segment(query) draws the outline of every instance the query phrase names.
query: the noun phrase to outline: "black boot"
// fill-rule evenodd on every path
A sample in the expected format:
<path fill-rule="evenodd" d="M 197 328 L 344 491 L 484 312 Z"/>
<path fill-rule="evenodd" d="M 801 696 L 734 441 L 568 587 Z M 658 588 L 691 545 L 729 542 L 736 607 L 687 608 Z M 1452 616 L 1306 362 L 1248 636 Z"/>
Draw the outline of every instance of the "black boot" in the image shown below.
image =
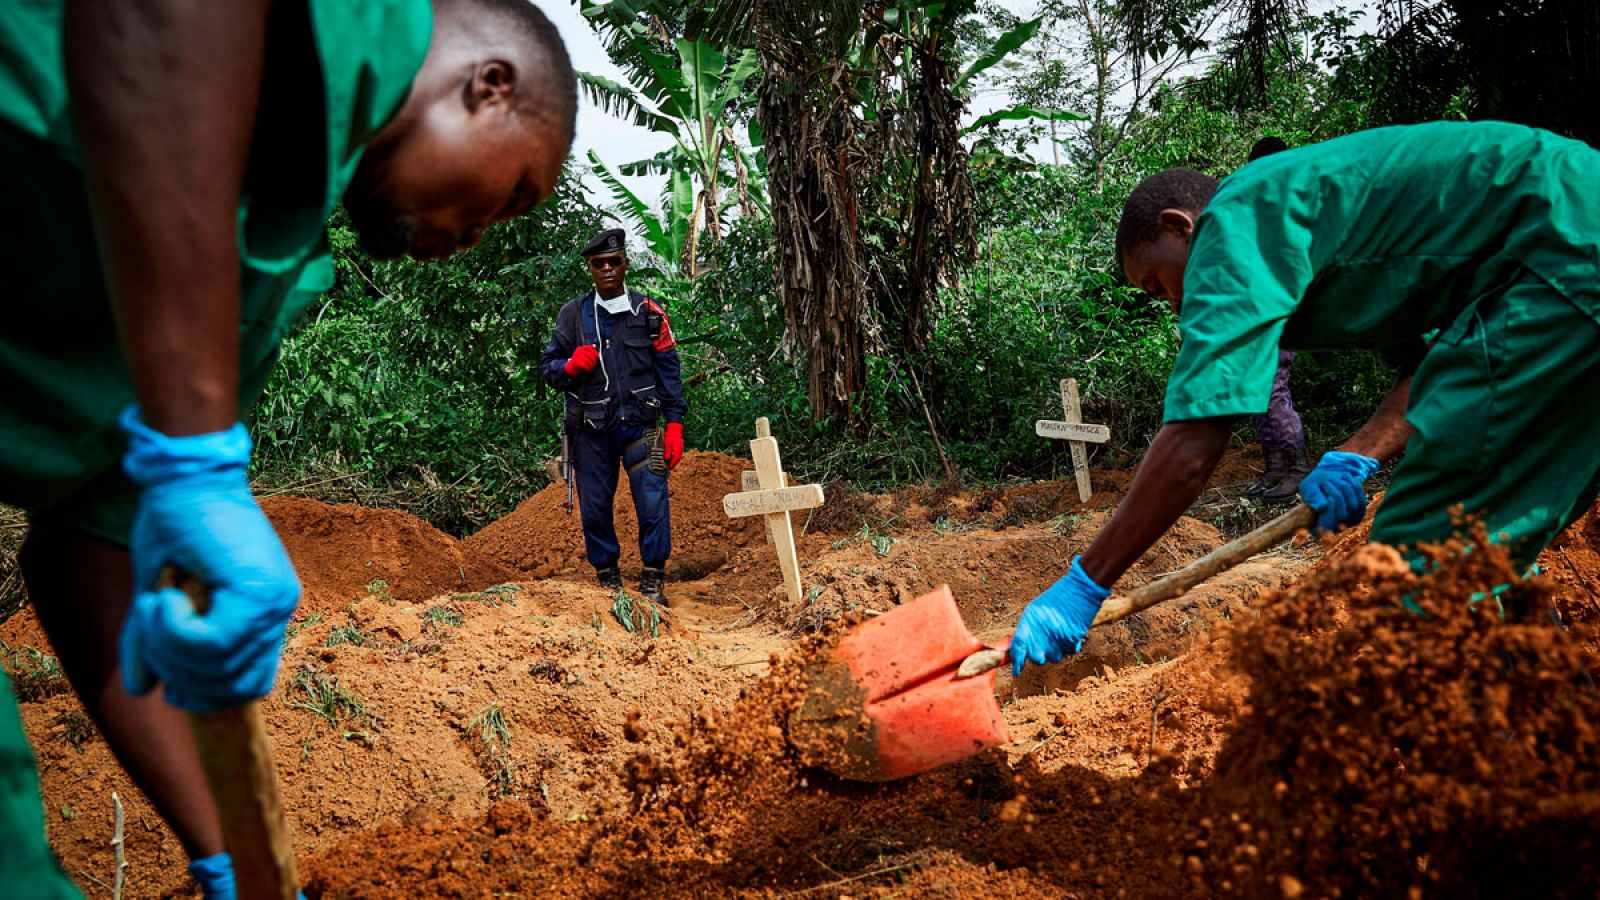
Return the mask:
<path fill-rule="evenodd" d="M 639 588 L 640 594 L 661 606 L 670 606 L 670 602 L 664 593 L 665 573 L 663 568 L 646 566 L 642 569 Z"/>
<path fill-rule="evenodd" d="M 597 568 L 596 573 L 600 586 L 608 590 L 622 590 L 623 582 L 619 568 L 615 563 L 608 566 Z"/>
<path fill-rule="evenodd" d="M 1266 467 L 1260 479 L 1244 491 L 1242 496 L 1246 498 L 1258 498 L 1274 488 L 1289 470 L 1289 450 L 1263 444 L 1262 449 Z"/>
<path fill-rule="evenodd" d="M 1299 486 L 1303 478 L 1310 472 L 1311 468 L 1306 447 L 1280 450 L 1285 462 L 1284 470 L 1277 482 L 1269 487 L 1262 495 L 1262 500 L 1268 503 L 1282 503 L 1292 501 L 1297 497 Z"/>

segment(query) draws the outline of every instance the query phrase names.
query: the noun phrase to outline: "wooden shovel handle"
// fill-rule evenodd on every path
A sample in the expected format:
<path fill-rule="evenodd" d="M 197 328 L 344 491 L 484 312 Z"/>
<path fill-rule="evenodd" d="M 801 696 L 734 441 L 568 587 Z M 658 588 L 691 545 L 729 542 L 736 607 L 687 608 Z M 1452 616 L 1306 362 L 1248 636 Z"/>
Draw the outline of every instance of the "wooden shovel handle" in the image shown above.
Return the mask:
<path fill-rule="evenodd" d="M 1303 504 L 1297 504 L 1293 509 L 1239 538 L 1222 546 L 1184 567 L 1125 594 L 1113 596 L 1102 606 L 1090 628 L 1108 625 L 1170 599 L 1291 537 L 1300 530 L 1311 527 L 1315 521 L 1315 512 Z M 1000 666 L 1008 659 L 1007 650 L 990 648 L 971 654 L 958 669 L 958 677 L 970 677 Z"/>
<path fill-rule="evenodd" d="M 1111 597 L 1101 608 L 1091 627 L 1105 626 L 1170 599 L 1291 537 L 1300 530 L 1312 527 L 1316 513 L 1302 503 L 1271 521 L 1180 569 L 1170 573 L 1128 593 Z"/>
<path fill-rule="evenodd" d="M 252 701 L 242 706 L 208 713 L 188 713 L 188 720 L 221 821 L 226 849 L 230 853 L 236 874 L 237 896 L 243 900 L 295 900 L 300 890 L 291 835 L 283 808 L 271 745 L 259 701 Z M 163 583 L 182 587 L 202 616 L 209 608 L 209 593 L 197 580 L 169 570 L 163 574 Z"/>

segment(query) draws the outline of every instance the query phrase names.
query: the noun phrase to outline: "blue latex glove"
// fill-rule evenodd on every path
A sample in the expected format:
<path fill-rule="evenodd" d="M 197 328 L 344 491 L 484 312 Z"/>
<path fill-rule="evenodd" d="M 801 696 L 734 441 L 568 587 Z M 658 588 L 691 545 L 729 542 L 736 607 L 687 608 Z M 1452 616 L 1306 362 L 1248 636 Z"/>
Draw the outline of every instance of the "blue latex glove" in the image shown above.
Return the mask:
<path fill-rule="evenodd" d="M 1374 474 L 1380 465 L 1377 460 L 1358 454 L 1331 450 L 1323 455 L 1314 469 L 1301 481 L 1300 492 L 1306 504 L 1318 513 L 1316 527 L 1319 532 L 1333 532 L 1359 523 L 1365 515 L 1367 504 L 1364 482 Z"/>
<path fill-rule="evenodd" d="M 188 871 L 200 887 L 203 900 L 235 900 L 237 894 L 235 873 L 230 854 L 224 852 L 190 862 Z M 305 900 L 303 892 L 297 892 L 298 900 Z"/>
<path fill-rule="evenodd" d="M 131 407 L 120 419 L 130 441 L 123 468 L 142 489 L 130 537 L 135 596 L 121 634 L 120 649 L 123 683 L 132 694 L 143 694 L 162 682 L 168 701 L 188 711 L 207 712 L 232 707 L 268 694 L 275 678 L 284 629 L 298 601 L 300 587 L 287 554 L 272 527 L 250 493 L 246 471 L 252 445 L 241 424 L 225 432 L 172 438 L 148 428 Z M 211 608 L 201 617 L 183 590 L 156 588 L 162 569 L 170 565 L 198 579 L 209 589 Z"/>
<path fill-rule="evenodd" d="M 1014 675 L 1020 676 L 1026 663 L 1042 664 L 1059 662 L 1069 652 L 1079 652 L 1089 628 L 1110 591 L 1094 582 L 1081 568 L 1080 557 L 1074 559 L 1068 573 L 1027 605 L 1021 616 L 1010 646 Z"/>
<path fill-rule="evenodd" d="M 189 872 L 201 889 L 201 895 L 204 900 L 233 900 L 236 896 L 236 883 L 235 874 L 230 855 L 224 852 L 192 861 L 188 867 Z"/>

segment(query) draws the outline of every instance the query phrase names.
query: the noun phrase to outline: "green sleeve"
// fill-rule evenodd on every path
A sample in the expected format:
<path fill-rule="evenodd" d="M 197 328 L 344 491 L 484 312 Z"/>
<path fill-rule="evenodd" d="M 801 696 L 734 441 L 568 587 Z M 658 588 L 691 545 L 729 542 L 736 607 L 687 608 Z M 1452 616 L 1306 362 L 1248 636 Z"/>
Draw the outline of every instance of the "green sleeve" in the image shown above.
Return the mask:
<path fill-rule="evenodd" d="M 1241 186 L 1235 179 L 1226 180 L 1195 226 L 1186 270 L 1180 329 L 1182 344 L 1165 396 L 1165 422 L 1262 413 L 1268 406 L 1285 321 L 1295 310 L 1315 276 L 1316 264 L 1312 254 L 1315 192 L 1286 178 L 1269 184 L 1255 178 Z"/>

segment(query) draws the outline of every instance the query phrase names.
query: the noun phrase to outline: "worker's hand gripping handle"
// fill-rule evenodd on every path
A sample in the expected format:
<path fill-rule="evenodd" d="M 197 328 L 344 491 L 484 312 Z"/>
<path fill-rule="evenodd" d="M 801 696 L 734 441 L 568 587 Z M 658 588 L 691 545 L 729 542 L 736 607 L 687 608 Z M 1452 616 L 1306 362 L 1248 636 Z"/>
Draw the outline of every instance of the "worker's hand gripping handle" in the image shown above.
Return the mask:
<path fill-rule="evenodd" d="M 242 706 L 205 713 L 188 712 L 188 720 L 221 821 L 226 848 L 232 858 L 240 900 L 292 900 L 299 896 L 299 885 L 290 830 L 285 817 L 271 745 L 259 701 L 251 701 Z M 176 586 L 187 592 L 197 611 L 203 615 L 209 610 L 209 595 L 203 584 L 170 568 L 163 571 L 162 586 Z"/>
<path fill-rule="evenodd" d="M 1173 598 L 1310 527 L 1315 523 L 1316 513 L 1304 504 L 1297 504 L 1294 508 L 1257 529 L 1219 548 L 1190 564 L 1125 594 L 1112 596 L 1104 603 L 1090 628 L 1105 626 Z M 997 647 L 977 652 L 967 657 L 958 670 L 958 677 L 970 677 L 1000 666 L 1009 659 L 1005 648 Z"/>

